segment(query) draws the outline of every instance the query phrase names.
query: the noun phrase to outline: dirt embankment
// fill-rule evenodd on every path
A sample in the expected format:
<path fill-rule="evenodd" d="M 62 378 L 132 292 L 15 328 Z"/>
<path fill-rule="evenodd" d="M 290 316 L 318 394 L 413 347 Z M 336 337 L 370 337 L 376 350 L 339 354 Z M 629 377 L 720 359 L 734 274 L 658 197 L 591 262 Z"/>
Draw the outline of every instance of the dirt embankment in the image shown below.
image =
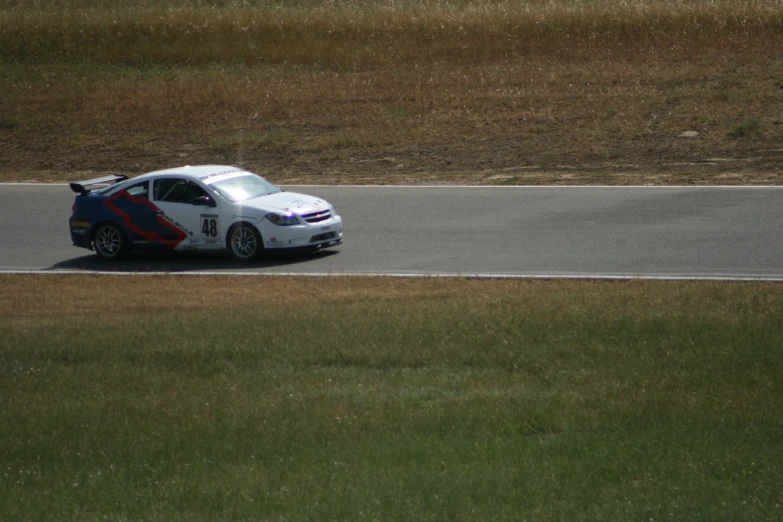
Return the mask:
<path fill-rule="evenodd" d="M 29 62 L 3 63 L 0 84 L 0 181 L 65 181 L 116 172 L 132 175 L 182 164 L 239 164 L 284 184 L 783 184 L 783 33 L 774 30 L 780 17 L 769 9 L 760 13 L 754 30 L 718 24 L 702 37 L 698 26 L 688 29 L 697 36 L 679 36 L 678 27 L 691 18 L 672 16 L 660 37 L 654 31 L 639 38 L 625 29 L 636 19 L 639 31 L 650 26 L 631 11 L 595 39 L 592 20 L 552 17 L 552 35 L 528 36 L 539 20 L 518 14 L 531 30 L 519 33 L 503 16 L 428 23 L 401 17 L 366 18 L 365 26 L 325 17 L 323 31 L 314 33 L 302 13 L 291 13 L 289 32 L 301 29 L 301 41 L 271 41 L 280 56 L 239 49 L 235 61 L 203 61 L 195 51 L 161 40 L 173 54 L 167 62 L 155 62 L 156 49 L 133 39 L 140 57 L 128 65 L 123 47 L 85 60 L 58 51 L 60 45 Z M 204 53 L 236 40 L 233 25 L 210 28 L 213 18 L 205 17 Z M 147 38 L 168 38 L 200 12 L 149 18 L 151 24 L 163 24 Z M 45 42 L 59 34 L 56 30 L 43 33 L 35 25 L 21 26 L 14 44 L 26 49 L 26 30 Z M 113 17 L 96 17 L 93 30 L 102 34 L 113 27 Z M 272 31 L 258 29 L 255 39 L 277 38 Z M 579 38 L 569 38 L 567 20 L 581 31 Z M 95 49 L 70 43 L 74 53 Z M 616 18 L 610 13 L 594 22 L 608 23 Z M 76 27 L 68 38 L 82 38 Z M 135 16 L 125 22 L 138 25 Z"/>

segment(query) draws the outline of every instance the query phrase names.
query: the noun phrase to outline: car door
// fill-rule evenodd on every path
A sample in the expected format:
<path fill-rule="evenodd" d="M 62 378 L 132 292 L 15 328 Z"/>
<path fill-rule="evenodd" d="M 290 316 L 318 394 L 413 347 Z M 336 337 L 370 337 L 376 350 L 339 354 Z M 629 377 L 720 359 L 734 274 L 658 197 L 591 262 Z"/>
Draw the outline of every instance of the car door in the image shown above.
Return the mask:
<path fill-rule="evenodd" d="M 149 181 L 145 180 L 126 187 L 110 196 L 104 203 L 116 216 L 117 223 L 122 227 L 131 246 L 138 247 L 156 246 L 155 234 L 160 233 L 162 228 L 157 216 L 158 210 L 149 200 Z"/>
<path fill-rule="evenodd" d="M 168 246 L 179 249 L 195 248 L 199 246 L 219 243 L 220 237 L 219 216 L 215 200 L 206 191 L 203 187 L 194 180 L 182 177 L 166 177 L 153 180 L 153 201 L 160 211 L 160 218 L 166 225 L 165 240 Z"/>

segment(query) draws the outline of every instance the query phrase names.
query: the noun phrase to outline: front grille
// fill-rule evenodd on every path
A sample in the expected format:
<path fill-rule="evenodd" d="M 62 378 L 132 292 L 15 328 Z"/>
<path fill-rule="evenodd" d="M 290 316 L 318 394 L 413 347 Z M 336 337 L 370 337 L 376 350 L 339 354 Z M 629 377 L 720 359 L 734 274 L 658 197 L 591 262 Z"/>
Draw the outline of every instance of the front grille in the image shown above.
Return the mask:
<path fill-rule="evenodd" d="M 334 232 L 327 232 L 329 233 L 325 233 L 313 236 L 310 240 L 310 243 L 332 239 L 336 237 L 336 233 Z"/>
<path fill-rule="evenodd" d="M 314 212 L 300 215 L 308 223 L 316 223 L 321 222 L 327 220 L 331 218 L 331 210 L 322 210 L 320 211 Z"/>

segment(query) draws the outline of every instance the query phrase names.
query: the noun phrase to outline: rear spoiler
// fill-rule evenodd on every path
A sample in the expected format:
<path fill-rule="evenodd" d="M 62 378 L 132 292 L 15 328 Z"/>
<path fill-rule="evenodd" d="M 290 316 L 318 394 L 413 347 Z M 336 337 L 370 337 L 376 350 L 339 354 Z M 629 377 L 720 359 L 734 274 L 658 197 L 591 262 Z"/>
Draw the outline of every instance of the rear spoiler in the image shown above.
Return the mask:
<path fill-rule="evenodd" d="M 128 176 L 117 174 L 119 175 L 111 175 L 79 182 L 71 182 L 69 185 L 73 191 L 79 194 L 83 194 L 88 193 L 91 189 L 86 187 L 98 185 L 110 185 L 128 179 Z"/>

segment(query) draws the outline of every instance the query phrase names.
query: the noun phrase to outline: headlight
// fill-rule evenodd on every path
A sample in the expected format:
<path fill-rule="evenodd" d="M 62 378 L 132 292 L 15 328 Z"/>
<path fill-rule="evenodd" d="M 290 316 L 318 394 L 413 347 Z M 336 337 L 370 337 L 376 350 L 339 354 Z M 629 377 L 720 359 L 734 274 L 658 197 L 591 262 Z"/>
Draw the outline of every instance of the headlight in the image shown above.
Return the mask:
<path fill-rule="evenodd" d="M 277 225 L 282 226 L 287 226 L 296 225 L 300 224 L 298 218 L 292 213 L 283 214 L 279 213 L 270 213 L 265 216 L 268 220 Z"/>

